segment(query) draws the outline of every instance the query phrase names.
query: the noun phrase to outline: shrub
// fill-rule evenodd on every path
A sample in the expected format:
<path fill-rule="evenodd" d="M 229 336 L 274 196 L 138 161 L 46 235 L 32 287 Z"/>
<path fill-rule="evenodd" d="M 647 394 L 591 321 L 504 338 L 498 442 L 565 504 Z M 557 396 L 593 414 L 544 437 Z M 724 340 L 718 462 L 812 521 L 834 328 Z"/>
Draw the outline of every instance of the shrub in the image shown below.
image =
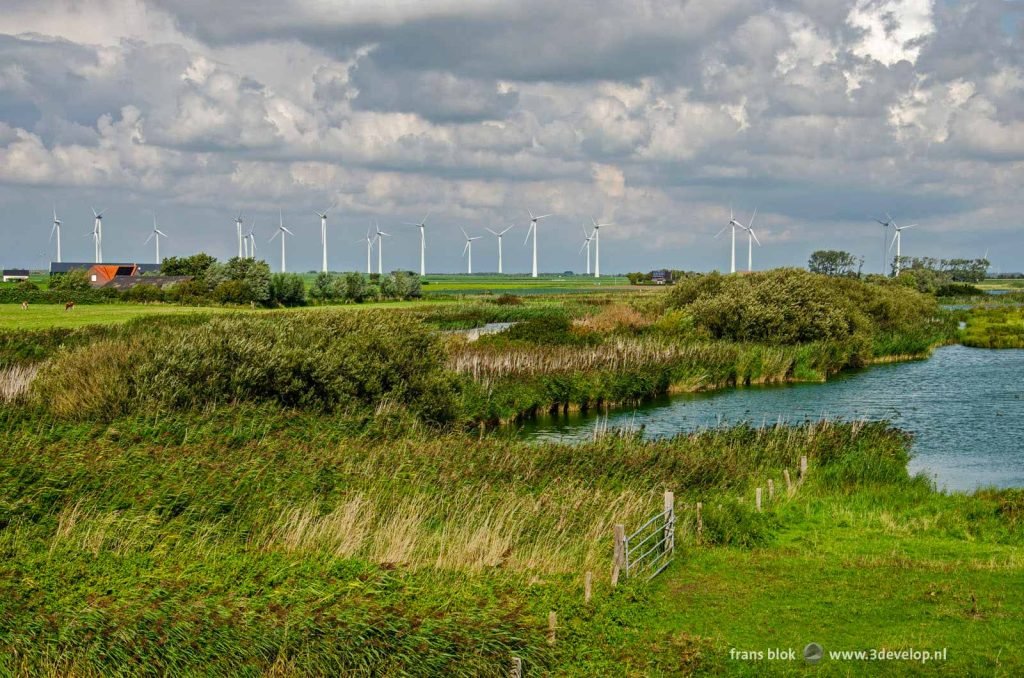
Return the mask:
<path fill-rule="evenodd" d="M 327 411 L 363 406 L 376 407 L 386 400 L 406 405 L 429 421 L 444 422 L 455 416 L 455 382 L 443 370 L 443 354 L 435 337 L 414 320 L 390 313 L 361 313 L 218 317 L 202 324 L 168 327 L 157 334 L 136 333 L 63 352 L 46 364 L 35 384 L 35 397 L 59 416 L 112 418 L 141 406 L 187 409 L 228 402 L 270 402 L 285 406 Z"/>
<path fill-rule="evenodd" d="M 270 291 L 270 303 L 287 307 L 303 306 L 306 302 L 306 292 L 304 280 L 300 275 L 292 273 L 278 273 L 271 276 Z"/>
<path fill-rule="evenodd" d="M 489 302 L 501 306 L 520 306 L 523 304 L 523 300 L 518 296 L 506 293 L 500 295 Z"/>

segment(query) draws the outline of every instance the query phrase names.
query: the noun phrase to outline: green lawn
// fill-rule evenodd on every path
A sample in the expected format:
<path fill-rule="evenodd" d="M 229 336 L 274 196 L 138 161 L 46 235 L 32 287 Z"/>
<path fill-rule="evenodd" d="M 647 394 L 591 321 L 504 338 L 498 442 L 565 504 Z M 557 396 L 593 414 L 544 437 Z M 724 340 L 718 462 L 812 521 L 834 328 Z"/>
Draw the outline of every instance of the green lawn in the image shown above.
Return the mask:
<path fill-rule="evenodd" d="M 223 309 L 181 306 L 166 304 L 105 304 L 77 305 L 73 310 L 65 311 L 62 304 L 31 304 L 27 310 L 23 310 L 18 304 L 0 304 L 0 330 L 21 329 L 31 330 L 55 327 L 71 328 L 94 324 L 122 323 L 141 316 L 167 315 L 216 312 Z"/>
<path fill-rule="evenodd" d="M 72 310 L 66 312 L 61 304 L 33 304 L 25 311 L 17 304 L 0 304 L 0 330 L 21 329 L 31 330 L 49 328 L 71 328 L 97 324 L 111 324 L 122 323 L 141 316 L 156 316 L 234 312 L 268 312 L 264 309 L 253 311 L 238 307 L 195 307 L 167 304 L 138 304 L 119 303 L 115 304 L 102 304 L 78 305 Z M 403 302 L 384 302 L 353 305 L 336 305 L 291 309 L 286 312 L 299 313 L 318 313 L 336 311 L 353 311 L 377 308 L 402 309 L 440 303 L 429 301 L 407 301 Z"/>

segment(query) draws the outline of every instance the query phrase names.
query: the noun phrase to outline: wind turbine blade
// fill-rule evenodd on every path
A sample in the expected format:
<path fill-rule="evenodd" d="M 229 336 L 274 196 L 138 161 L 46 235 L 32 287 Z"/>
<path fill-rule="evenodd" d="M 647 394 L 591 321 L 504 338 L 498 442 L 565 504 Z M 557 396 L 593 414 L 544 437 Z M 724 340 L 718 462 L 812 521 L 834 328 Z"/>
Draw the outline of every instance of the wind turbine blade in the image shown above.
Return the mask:
<path fill-rule="evenodd" d="M 714 238 L 718 238 L 720 236 L 728 229 L 731 224 L 731 221 L 730 224 L 722 228 L 714 237 Z"/>
<path fill-rule="evenodd" d="M 465 256 L 470 246 L 470 242 L 468 239 L 465 245 L 461 256 Z"/>
<path fill-rule="evenodd" d="M 460 225 L 460 231 L 464 234 L 465 238 L 469 238 L 468 234 Z"/>
<path fill-rule="evenodd" d="M 754 221 L 756 217 L 757 212 L 757 208 L 755 206 L 755 209 L 753 213 L 750 221 L 748 225 L 748 229 L 752 229 Z"/>
<path fill-rule="evenodd" d="M 528 207 L 528 213 L 530 217 L 531 221 L 535 220 L 531 210 Z"/>
<path fill-rule="evenodd" d="M 274 233 L 268 241 L 269 242 L 273 241 L 274 239 L 280 235 L 281 235 L 281 231 L 279 230 L 274 232 Z"/>
<path fill-rule="evenodd" d="M 490 233 L 496 236 L 499 234 L 488 227 L 485 227 L 485 231 L 486 230 Z"/>
<path fill-rule="evenodd" d="M 892 241 L 891 241 L 888 249 L 891 250 L 899 236 L 899 231 L 897 230 L 893 237 Z"/>
<path fill-rule="evenodd" d="M 503 235 L 514 227 L 514 223 L 513 225 L 510 225 L 502 231 L 501 231 L 499 235 Z"/>
<path fill-rule="evenodd" d="M 52 242 L 53 236 L 57 228 L 57 224 L 55 223 L 54 223 L 51 229 L 49 240 L 51 242 Z"/>
<path fill-rule="evenodd" d="M 582 244 L 578 251 L 578 254 L 583 252 L 583 251 L 587 246 L 589 244 L 589 240 Z"/>
<path fill-rule="evenodd" d="M 526 237 L 524 240 L 524 247 L 529 241 L 530 236 L 533 231 L 534 231 L 535 227 L 535 226 L 534 222 L 531 222 L 531 224 L 526 235 Z"/>
<path fill-rule="evenodd" d="M 161 236 L 166 238 L 167 237 L 168 237 L 165 233 L 157 229 L 155 232 Z"/>
<path fill-rule="evenodd" d="M 534 221 L 539 220 L 553 215 L 552 213 L 548 213 L 548 214 L 541 215 L 534 217 Z"/>
<path fill-rule="evenodd" d="M 901 227 L 900 231 L 901 230 L 903 230 L 915 227 L 916 226 L 918 226 L 918 224 L 914 223 L 916 224 L 911 224 L 907 226 Z"/>
<path fill-rule="evenodd" d="M 281 229 L 281 230 L 290 235 L 293 235 L 294 237 L 294 233 L 287 228 L 282 226 Z"/>
<path fill-rule="evenodd" d="M 426 220 L 431 216 L 432 212 L 432 210 L 428 210 L 428 211 L 421 221 L 421 224 L 425 225 Z"/>
<path fill-rule="evenodd" d="M 755 233 L 752 229 L 748 229 L 750 234 L 758 245 L 759 246 L 761 246 L 761 244 Z"/>
<path fill-rule="evenodd" d="M 144 244 L 148 244 L 155 236 L 155 231 L 153 234 L 152 232 L 146 240 L 145 240 Z"/>

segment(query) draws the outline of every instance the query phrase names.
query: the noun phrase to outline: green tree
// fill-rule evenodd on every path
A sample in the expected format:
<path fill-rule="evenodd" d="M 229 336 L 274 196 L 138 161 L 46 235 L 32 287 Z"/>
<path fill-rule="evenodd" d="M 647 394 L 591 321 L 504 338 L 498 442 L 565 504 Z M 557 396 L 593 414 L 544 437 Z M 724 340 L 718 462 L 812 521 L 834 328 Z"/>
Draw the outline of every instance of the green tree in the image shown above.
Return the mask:
<path fill-rule="evenodd" d="M 367 297 L 369 293 L 368 285 L 365 277 L 359 273 L 353 272 L 345 275 L 344 284 L 345 282 L 345 289 L 344 298 L 348 301 L 355 303 L 362 303 Z"/>
<path fill-rule="evenodd" d="M 328 272 L 320 272 L 316 277 L 313 284 L 310 289 L 309 294 L 310 298 L 316 301 L 321 302 L 331 301 L 337 298 L 338 287 L 336 283 L 336 276 Z"/>
<path fill-rule="evenodd" d="M 81 269 L 74 269 L 63 274 L 54 276 L 49 289 L 65 292 L 88 290 L 91 286 L 87 272 Z"/>
<path fill-rule="evenodd" d="M 300 275 L 293 273 L 278 273 L 272 275 L 270 282 L 270 303 L 288 307 L 300 306 L 306 304 L 306 295 L 305 282 Z"/>
<path fill-rule="evenodd" d="M 210 266 L 217 262 L 216 258 L 205 253 L 199 253 L 186 257 L 168 257 L 163 260 L 160 271 L 162 275 L 203 277 Z"/>
<path fill-rule="evenodd" d="M 819 250 L 812 253 L 808 262 L 808 268 L 811 272 L 821 274 L 833 276 L 843 276 L 850 277 L 857 273 L 858 258 L 848 252 L 837 250 Z"/>

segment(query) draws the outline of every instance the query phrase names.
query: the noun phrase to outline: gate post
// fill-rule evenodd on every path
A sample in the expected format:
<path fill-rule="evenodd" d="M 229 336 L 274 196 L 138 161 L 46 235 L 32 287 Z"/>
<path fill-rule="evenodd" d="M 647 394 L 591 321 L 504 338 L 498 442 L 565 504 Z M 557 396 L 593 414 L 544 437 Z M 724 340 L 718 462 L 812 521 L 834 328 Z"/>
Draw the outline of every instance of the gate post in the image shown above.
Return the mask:
<path fill-rule="evenodd" d="M 664 543 L 665 551 L 670 552 L 674 552 L 675 515 L 674 498 L 674 493 L 671 491 L 664 491 L 664 511 L 665 515 L 664 534 Z"/>
<path fill-rule="evenodd" d="M 617 586 L 622 569 L 625 567 L 626 549 L 625 544 L 625 530 L 623 524 L 614 524 L 614 546 L 613 565 L 611 583 L 613 587 Z"/>

